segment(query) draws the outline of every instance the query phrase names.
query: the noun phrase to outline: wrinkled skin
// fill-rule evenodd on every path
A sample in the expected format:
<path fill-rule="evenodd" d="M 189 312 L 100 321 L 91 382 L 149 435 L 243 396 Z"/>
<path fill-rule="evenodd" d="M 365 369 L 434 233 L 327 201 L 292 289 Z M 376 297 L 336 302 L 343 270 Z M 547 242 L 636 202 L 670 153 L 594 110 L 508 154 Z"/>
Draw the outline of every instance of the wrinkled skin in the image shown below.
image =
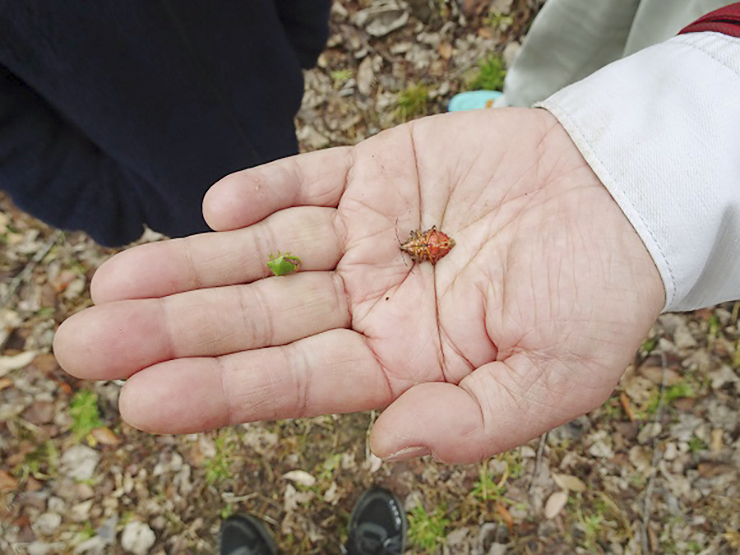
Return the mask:
<path fill-rule="evenodd" d="M 204 216 L 216 232 L 134 248 L 112 258 L 99 269 L 91 285 L 95 306 L 62 323 L 54 347 L 61 366 L 76 376 L 92 379 L 127 379 L 120 398 L 120 412 L 131 425 L 153 432 L 183 433 L 250 421 L 386 408 L 372 429 L 371 448 L 382 458 L 400 459 L 429 453 L 446 462 L 472 462 L 520 444 L 601 404 L 609 395 L 663 306 L 664 291 L 658 272 L 637 234 L 557 121 L 545 110 L 496 109 L 431 117 L 392 129 L 358 145 L 302 155 L 228 176 L 211 188 L 204 201 Z M 399 248 L 399 238 L 435 225 L 456 240 L 456 247 L 437 264 L 413 263 Z M 271 278 L 265 261 L 276 251 L 290 251 L 303 260 L 300 273 Z"/>

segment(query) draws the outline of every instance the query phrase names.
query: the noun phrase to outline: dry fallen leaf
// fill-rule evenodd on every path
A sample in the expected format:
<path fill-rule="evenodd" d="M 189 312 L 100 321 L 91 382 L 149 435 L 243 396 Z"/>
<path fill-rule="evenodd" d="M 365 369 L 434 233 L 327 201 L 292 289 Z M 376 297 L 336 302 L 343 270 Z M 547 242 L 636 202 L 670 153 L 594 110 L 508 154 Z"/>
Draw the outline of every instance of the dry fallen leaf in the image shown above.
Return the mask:
<path fill-rule="evenodd" d="M 714 428 L 710 433 L 710 451 L 714 454 L 718 453 L 723 449 L 724 444 L 723 440 L 724 430 L 718 428 Z"/>
<path fill-rule="evenodd" d="M 501 502 L 496 502 L 495 507 L 496 512 L 502 519 L 506 525 L 510 533 L 512 532 L 514 524 L 513 518 L 511 514 L 505 506 Z"/>
<path fill-rule="evenodd" d="M 298 509 L 299 505 L 308 503 L 314 499 L 315 495 L 314 491 L 311 490 L 299 492 L 290 484 L 288 484 L 284 496 L 284 510 L 286 513 L 290 513 Z"/>
<path fill-rule="evenodd" d="M 740 531 L 733 530 L 729 528 L 724 534 L 722 534 L 723 538 L 728 541 L 728 542 L 733 549 L 740 549 Z"/>
<path fill-rule="evenodd" d="M 441 42 L 438 47 L 437 50 L 441 58 L 445 60 L 449 60 L 452 56 L 452 45 L 447 42 Z"/>
<path fill-rule="evenodd" d="M 338 486 L 336 482 L 333 482 L 324 494 L 324 500 L 328 503 L 335 505 L 341 498 L 341 494 L 340 494 Z"/>
<path fill-rule="evenodd" d="M 58 364 L 54 355 L 50 353 L 42 353 L 34 358 L 33 362 L 33 366 L 42 372 L 47 374 L 52 372 L 58 368 Z"/>
<path fill-rule="evenodd" d="M 568 493 L 565 491 L 559 491 L 552 494 L 547 501 L 544 508 L 544 514 L 546 519 L 551 519 L 558 515 L 565 506 L 568 499 Z"/>
<path fill-rule="evenodd" d="M 93 438 L 96 442 L 105 445 L 117 446 L 120 442 L 118 436 L 111 430 L 107 427 L 99 427 L 94 429 L 90 432 Z"/>
<path fill-rule="evenodd" d="M 566 474 L 561 474 L 553 473 L 552 477 L 555 482 L 561 489 L 578 493 L 584 492 L 587 489 L 585 483 L 578 478 L 574 476 Z"/>
<path fill-rule="evenodd" d="M 16 479 L 7 472 L 3 470 L 0 470 L 0 492 L 10 491 L 16 488 L 18 483 Z"/>
<path fill-rule="evenodd" d="M 32 362 L 37 353 L 34 351 L 26 351 L 16 355 L 6 356 L 0 356 L 0 378 L 13 371 L 23 368 Z"/>
<path fill-rule="evenodd" d="M 665 371 L 665 385 L 670 386 L 675 385 L 681 382 L 682 378 L 680 374 L 674 370 L 669 368 L 664 369 L 660 366 L 646 365 L 641 366 L 638 370 L 639 374 L 649 380 L 656 385 L 661 385 L 663 382 L 663 376 Z"/>
<path fill-rule="evenodd" d="M 631 406 L 628 396 L 623 392 L 620 395 L 620 401 L 625 413 L 631 422 L 635 422 L 636 418 L 634 411 Z"/>
<path fill-rule="evenodd" d="M 363 468 L 367 469 L 370 474 L 377 472 L 382 466 L 383 460 L 378 457 L 372 453 L 370 453 L 368 458 L 363 464 Z"/>
<path fill-rule="evenodd" d="M 704 478 L 713 478 L 721 475 L 734 473 L 736 469 L 734 465 L 717 462 L 703 462 L 698 464 L 697 469 L 700 476 Z"/>
<path fill-rule="evenodd" d="M 305 487 L 312 487 L 316 483 L 316 479 L 310 474 L 302 470 L 294 470 L 287 473 L 283 474 L 283 478 L 287 479 Z"/>

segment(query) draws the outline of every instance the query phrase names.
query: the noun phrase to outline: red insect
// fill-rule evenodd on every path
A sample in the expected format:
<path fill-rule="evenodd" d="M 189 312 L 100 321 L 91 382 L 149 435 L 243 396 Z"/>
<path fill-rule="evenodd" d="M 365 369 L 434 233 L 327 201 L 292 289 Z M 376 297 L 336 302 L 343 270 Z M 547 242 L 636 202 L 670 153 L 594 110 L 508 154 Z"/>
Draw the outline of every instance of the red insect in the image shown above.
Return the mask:
<path fill-rule="evenodd" d="M 455 246 L 455 241 L 446 234 L 436 229 L 436 226 L 432 226 L 432 228 L 422 232 L 415 230 L 411 232 L 408 239 L 400 245 L 400 249 L 410 255 L 415 262 L 429 261 L 433 266 L 441 259 L 448 254 L 451 249 Z"/>

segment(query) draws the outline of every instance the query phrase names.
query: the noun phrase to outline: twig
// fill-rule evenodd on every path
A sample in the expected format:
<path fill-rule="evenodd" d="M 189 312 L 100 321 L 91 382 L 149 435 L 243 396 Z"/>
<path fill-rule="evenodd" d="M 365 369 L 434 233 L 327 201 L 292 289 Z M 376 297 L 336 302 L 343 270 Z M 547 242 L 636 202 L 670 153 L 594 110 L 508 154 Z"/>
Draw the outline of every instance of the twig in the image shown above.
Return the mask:
<path fill-rule="evenodd" d="M 535 465 L 532 476 L 532 479 L 529 486 L 529 494 L 531 495 L 540 467 L 545 445 L 548 437 L 548 432 L 546 432 L 540 437 L 539 441 L 536 456 Z"/>
<path fill-rule="evenodd" d="M 736 324 L 738 320 L 738 316 L 740 312 L 740 301 L 735 301 L 731 315 L 731 317 L 730 321 L 732 325 Z"/>
<path fill-rule="evenodd" d="M 240 496 L 235 496 L 233 492 L 222 492 L 221 494 L 222 500 L 226 503 L 232 504 L 241 502 L 249 500 L 257 496 L 258 494 L 257 492 L 253 492 L 249 494 Z"/>
<path fill-rule="evenodd" d="M 652 496 L 654 490 L 656 477 L 658 473 L 657 468 L 661 457 L 661 453 L 658 447 L 657 433 L 652 439 L 653 454 L 651 464 L 651 473 L 646 490 L 643 511 L 641 542 L 642 552 L 646 553 L 650 552 L 649 547 L 649 534 L 648 529 L 650 520 Z M 661 351 L 661 359 L 662 375 L 658 406 L 652 424 L 657 425 L 660 421 L 664 404 L 664 394 L 666 386 L 667 368 L 665 353 Z"/>
<path fill-rule="evenodd" d="M 376 410 L 369 411 L 370 421 L 366 430 L 365 435 L 365 461 L 369 460 L 372 454 L 370 448 L 370 444 L 369 440 L 372 429 L 375 422 L 377 418 L 377 414 Z"/>
<path fill-rule="evenodd" d="M 28 261 L 23 269 L 11 280 L 5 293 L 0 302 L 0 306 L 8 306 L 11 298 L 19 288 L 22 282 L 26 280 L 36 266 L 42 261 L 59 239 L 63 232 L 58 230 L 53 233 L 51 237 L 35 255 Z"/>

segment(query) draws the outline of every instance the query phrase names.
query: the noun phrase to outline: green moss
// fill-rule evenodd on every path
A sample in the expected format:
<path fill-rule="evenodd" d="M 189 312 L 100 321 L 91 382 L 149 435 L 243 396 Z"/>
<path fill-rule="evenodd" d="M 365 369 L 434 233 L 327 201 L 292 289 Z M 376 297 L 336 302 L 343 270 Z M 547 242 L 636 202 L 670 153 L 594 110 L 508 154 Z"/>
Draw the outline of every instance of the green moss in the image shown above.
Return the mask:
<path fill-rule="evenodd" d="M 400 92 L 398 96 L 396 114 L 399 119 L 404 122 L 408 121 L 414 118 L 425 114 L 427 110 L 427 105 L 429 97 L 429 92 L 427 87 L 421 84 L 412 84 L 403 91 Z"/>
<path fill-rule="evenodd" d="M 214 442 L 216 452 L 212 458 L 206 460 L 204 464 L 206 484 L 210 485 L 219 484 L 232 475 L 231 468 L 235 455 L 235 449 L 234 444 L 231 440 L 233 435 L 229 429 L 225 429 L 220 431 Z"/>
<path fill-rule="evenodd" d="M 74 394 L 70 402 L 69 412 L 73 422 L 71 427 L 74 438 L 78 441 L 82 439 L 94 429 L 102 426 L 100 419 L 96 393 L 90 390 L 81 390 Z"/>
<path fill-rule="evenodd" d="M 437 507 L 429 514 L 420 503 L 409 515 L 409 521 L 408 538 L 411 543 L 426 552 L 430 552 L 434 549 L 443 545 L 446 535 L 446 529 L 449 525 L 450 521 L 446 516 L 446 507 Z"/>
<path fill-rule="evenodd" d="M 480 61 L 478 65 L 477 72 L 472 78 L 468 84 L 469 90 L 502 90 L 503 88 L 506 72 L 502 58 L 493 54 L 492 56 Z"/>

